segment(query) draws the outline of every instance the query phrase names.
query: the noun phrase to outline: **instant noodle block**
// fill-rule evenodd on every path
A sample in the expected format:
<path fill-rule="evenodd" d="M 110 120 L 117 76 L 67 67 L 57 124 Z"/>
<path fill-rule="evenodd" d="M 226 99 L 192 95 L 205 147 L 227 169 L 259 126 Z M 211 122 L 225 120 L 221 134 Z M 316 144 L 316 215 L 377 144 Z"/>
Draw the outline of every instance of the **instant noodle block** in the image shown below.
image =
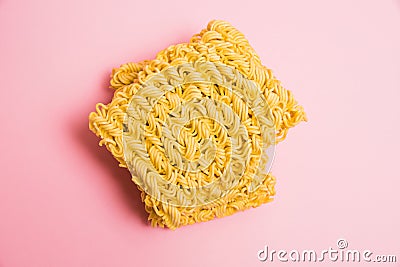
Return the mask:
<path fill-rule="evenodd" d="M 112 101 L 107 104 L 97 103 L 96 110 L 89 115 L 89 127 L 100 139 L 100 145 L 105 145 L 122 167 L 129 169 L 133 180 L 138 187 L 152 226 L 167 227 L 171 229 L 224 216 L 269 202 L 275 194 L 275 178 L 269 171 L 275 144 L 285 139 L 288 130 L 307 118 L 303 109 L 294 98 L 291 92 L 285 89 L 268 68 L 262 65 L 260 59 L 241 32 L 225 21 L 211 21 L 206 28 L 191 38 L 190 42 L 171 46 L 157 54 L 156 59 L 133 63 L 127 63 L 112 71 L 111 86 L 115 91 Z"/>

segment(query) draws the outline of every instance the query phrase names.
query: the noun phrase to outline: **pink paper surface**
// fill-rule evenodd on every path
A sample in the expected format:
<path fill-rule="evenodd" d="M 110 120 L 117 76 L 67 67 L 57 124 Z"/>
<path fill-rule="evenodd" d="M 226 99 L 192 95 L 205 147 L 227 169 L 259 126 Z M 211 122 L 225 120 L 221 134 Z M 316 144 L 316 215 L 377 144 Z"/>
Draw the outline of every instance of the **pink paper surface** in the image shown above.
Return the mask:
<path fill-rule="evenodd" d="M 338 238 L 345 238 L 352 249 L 368 249 L 377 254 L 397 255 L 397 262 L 389 266 L 400 266 L 399 163 L 400 137 L 400 1 L 394 1 L 215 1 L 68 1 L 40 0 L 34 1 L 2 0 L 0 4 L 0 78 L 2 93 L 0 100 L 1 139 L 0 222 L 0 266 L 278 266 L 286 264 L 278 261 L 260 262 L 256 254 L 267 245 L 274 250 L 308 249 L 321 250 L 335 247 Z M 305 108 L 309 121 L 292 129 L 284 142 L 278 145 L 272 172 L 277 178 L 277 195 L 272 203 L 227 217 L 174 230 L 150 228 L 139 194 L 126 169 L 121 169 L 105 148 L 97 146 L 99 139 L 88 130 L 88 115 L 98 102 L 108 102 L 113 95 L 108 83 L 111 70 L 126 62 L 153 58 L 158 51 L 170 45 L 187 41 L 214 19 L 226 19 L 244 33 L 261 58 Z M 302 266 L 349 266 L 351 263 L 326 261 L 322 263 L 295 263 Z M 368 266 L 384 266 L 369 262 Z"/>

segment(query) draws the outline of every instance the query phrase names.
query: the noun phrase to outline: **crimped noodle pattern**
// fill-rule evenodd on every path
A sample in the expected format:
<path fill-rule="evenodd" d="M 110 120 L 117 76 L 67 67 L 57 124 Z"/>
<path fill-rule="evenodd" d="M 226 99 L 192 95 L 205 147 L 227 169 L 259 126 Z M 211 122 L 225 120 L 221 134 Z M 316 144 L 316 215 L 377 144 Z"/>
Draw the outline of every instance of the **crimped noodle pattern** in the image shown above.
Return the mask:
<path fill-rule="evenodd" d="M 265 151 L 269 147 L 285 139 L 288 129 L 307 119 L 303 109 L 293 97 L 292 93 L 282 87 L 271 71 L 262 65 L 260 60 L 243 35 L 228 23 L 223 21 L 211 21 L 207 28 L 192 37 L 189 43 L 172 46 L 160 52 L 154 60 L 148 60 L 138 63 L 128 63 L 113 71 L 111 85 L 116 91 L 111 102 L 106 105 L 99 103 L 89 117 L 89 128 L 101 138 L 100 145 L 105 145 L 119 162 L 121 167 L 128 167 L 140 191 L 152 225 L 174 229 L 180 226 L 226 216 L 251 207 L 256 207 L 271 200 L 274 193 L 275 179 L 265 168 L 269 159 Z"/>

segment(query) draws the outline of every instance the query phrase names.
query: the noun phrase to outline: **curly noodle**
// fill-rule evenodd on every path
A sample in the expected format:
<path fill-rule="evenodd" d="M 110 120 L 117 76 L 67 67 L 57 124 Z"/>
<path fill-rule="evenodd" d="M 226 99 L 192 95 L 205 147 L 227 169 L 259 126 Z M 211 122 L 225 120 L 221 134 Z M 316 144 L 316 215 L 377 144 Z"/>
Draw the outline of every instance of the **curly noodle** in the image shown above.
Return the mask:
<path fill-rule="evenodd" d="M 116 90 L 110 104 L 96 104 L 96 111 L 89 114 L 89 129 L 101 138 L 100 145 L 105 145 L 122 167 L 128 168 L 132 174 L 132 180 L 137 184 L 152 226 L 165 226 L 171 229 L 224 216 L 269 202 L 275 194 L 275 177 L 265 169 L 269 158 L 264 150 L 285 139 L 288 129 L 307 119 L 302 106 L 298 105 L 291 92 L 282 87 L 271 71 L 262 65 L 260 59 L 242 33 L 225 21 L 211 21 L 205 29 L 192 37 L 189 43 L 174 45 L 158 53 L 154 60 L 147 60 L 137 63 L 128 63 L 112 71 L 111 87 Z"/>

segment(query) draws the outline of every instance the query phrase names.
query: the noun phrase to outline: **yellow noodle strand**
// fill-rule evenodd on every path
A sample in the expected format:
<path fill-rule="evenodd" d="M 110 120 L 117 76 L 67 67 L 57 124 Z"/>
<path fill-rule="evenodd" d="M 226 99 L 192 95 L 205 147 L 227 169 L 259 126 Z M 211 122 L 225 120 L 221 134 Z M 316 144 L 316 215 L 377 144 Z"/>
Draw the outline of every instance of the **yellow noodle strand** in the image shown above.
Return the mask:
<path fill-rule="evenodd" d="M 265 166 L 269 160 L 263 149 L 285 139 L 288 129 L 307 119 L 304 111 L 294 98 L 292 93 L 281 86 L 270 70 L 263 66 L 260 59 L 243 34 L 227 22 L 217 20 L 209 22 L 208 27 L 192 37 L 189 43 L 174 45 L 158 53 L 154 60 L 147 60 L 137 63 L 127 63 L 113 70 L 110 85 L 115 91 L 112 101 L 108 104 L 99 103 L 89 117 L 89 127 L 101 140 L 99 145 L 105 145 L 122 167 L 129 168 L 132 173 L 132 180 L 137 184 L 152 226 L 167 227 L 171 229 L 224 216 L 269 202 L 275 194 L 275 177 L 258 167 Z M 268 111 L 264 113 L 263 102 L 267 103 Z"/>

